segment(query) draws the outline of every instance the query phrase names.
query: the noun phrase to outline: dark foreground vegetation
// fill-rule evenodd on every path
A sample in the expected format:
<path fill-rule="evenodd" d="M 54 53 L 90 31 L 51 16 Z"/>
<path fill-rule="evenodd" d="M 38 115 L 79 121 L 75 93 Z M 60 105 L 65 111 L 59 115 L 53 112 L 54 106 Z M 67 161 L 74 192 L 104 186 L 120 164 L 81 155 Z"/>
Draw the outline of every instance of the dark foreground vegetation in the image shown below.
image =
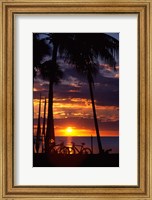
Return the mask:
<path fill-rule="evenodd" d="M 81 155 L 77 154 L 73 155 L 67 155 L 57 154 L 59 155 L 48 154 L 34 153 L 33 158 L 33 167 L 119 167 L 119 154 L 107 154 L 103 155 L 97 154 Z"/>

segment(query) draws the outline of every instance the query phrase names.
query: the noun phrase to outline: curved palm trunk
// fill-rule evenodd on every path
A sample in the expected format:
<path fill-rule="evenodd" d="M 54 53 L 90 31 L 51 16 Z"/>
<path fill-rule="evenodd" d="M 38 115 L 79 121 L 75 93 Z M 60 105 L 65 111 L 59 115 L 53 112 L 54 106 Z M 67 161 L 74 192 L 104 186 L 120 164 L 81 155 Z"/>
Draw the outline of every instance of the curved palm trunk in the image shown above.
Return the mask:
<path fill-rule="evenodd" d="M 48 110 L 47 127 L 46 133 L 45 148 L 46 148 L 45 152 L 48 153 L 49 149 L 50 142 L 51 143 L 55 143 L 55 135 L 54 126 L 53 109 L 53 83 L 54 85 L 52 78 L 54 78 L 50 75 L 49 89 L 48 104 Z M 54 68 L 56 64 L 57 54 L 57 45 L 54 44 L 52 59 L 53 64 L 54 62 Z"/>
<path fill-rule="evenodd" d="M 42 141 L 42 153 L 46 152 L 45 151 L 45 127 L 46 121 L 45 123 L 46 119 L 46 98 L 45 96 L 44 108 L 44 112 L 43 121 L 43 125 L 42 136 L 43 134 Z"/>
<path fill-rule="evenodd" d="M 49 87 L 49 92 L 48 107 L 48 114 L 47 123 L 46 138 L 45 144 L 46 152 L 47 153 L 49 149 L 49 143 L 53 141 L 55 141 L 54 130 L 54 126 L 53 111 L 53 84 L 54 83 L 50 82 Z"/>
<path fill-rule="evenodd" d="M 45 98 L 44 106 L 44 110 L 43 123 L 43 129 L 42 133 L 45 137 L 45 127 L 46 113 L 46 96 Z"/>
<path fill-rule="evenodd" d="M 95 105 L 94 101 L 94 97 L 93 92 L 92 83 L 89 79 L 88 77 L 88 80 L 90 92 L 91 99 L 93 112 L 94 120 L 95 127 L 97 136 L 97 139 L 99 151 L 100 155 L 102 152 L 102 144 L 101 143 L 99 130 L 97 118 L 96 113 Z"/>

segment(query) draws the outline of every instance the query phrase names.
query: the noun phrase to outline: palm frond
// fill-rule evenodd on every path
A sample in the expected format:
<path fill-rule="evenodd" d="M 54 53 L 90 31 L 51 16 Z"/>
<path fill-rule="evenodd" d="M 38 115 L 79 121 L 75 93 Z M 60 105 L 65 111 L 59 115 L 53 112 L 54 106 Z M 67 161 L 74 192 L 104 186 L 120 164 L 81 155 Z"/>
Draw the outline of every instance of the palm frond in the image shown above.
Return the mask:
<path fill-rule="evenodd" d="M 59 65 L 57 63 L 53 63 L 52 60 L 48 60 L 50 61 L 47 61 L 42 64 L 41 63 L 40 69 L 41 75 L 44 80 L 48 80 L 56 84 L 58 84 L 60 80 L 63 76 L 63 74 L 62 70 L 61 70 Z"/>

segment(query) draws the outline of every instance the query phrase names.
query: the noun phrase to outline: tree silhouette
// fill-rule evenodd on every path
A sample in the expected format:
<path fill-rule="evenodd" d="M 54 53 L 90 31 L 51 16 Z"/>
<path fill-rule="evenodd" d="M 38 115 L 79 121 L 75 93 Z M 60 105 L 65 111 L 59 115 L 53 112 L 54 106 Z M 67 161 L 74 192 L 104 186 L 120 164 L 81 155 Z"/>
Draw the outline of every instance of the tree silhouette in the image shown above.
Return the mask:
<path fill-rule="evenodd" d="M 48 80 L 49 82 L 49 86 L 48 103 L 48 109 L 47 126 L 45 142 L 45 151 L 48 152 L 48 150 L 50 142 L 53 143 L 55 142 L 54 124 L 53 111 L 53 88 L 54 84 L 58 84 L 63 75 L 62 71 L 60 69 L 59 65 L 53 61 L 52 60 L 48 60 L 50 61 L 47 61 L 42 64 L 41 65 L 40 71 L 42 76 L 44 80 Z"/>
<path fill-rule="evenodd" d="M 67 56 L 71 56 L 69 58 L 69 62 L 73 64 L 75 64 L 77 71 L 86 77 L 88 81 L 89 87 L 92 106 L 94 121 L 97 138 L 98 146 L 100 155 L 103 151 L 100 136 L 99 128 L 97 118 L 93 92 L 94 80 L 94 76 L 97 74 L 98 70 L 98 65 L 99 60 L 102 60 L 109 64 L 115 70 L 116 62 L 116 56 L 118 55 L 119 41 L 110 36 L 106 34 L 102 33 L 90 33 L 86 34 L 82 33 L 80 33 L 75 35 L 75 44 L 73 44 L 73 49 L 72 47 L 71 52 L 68 52 Z"/>

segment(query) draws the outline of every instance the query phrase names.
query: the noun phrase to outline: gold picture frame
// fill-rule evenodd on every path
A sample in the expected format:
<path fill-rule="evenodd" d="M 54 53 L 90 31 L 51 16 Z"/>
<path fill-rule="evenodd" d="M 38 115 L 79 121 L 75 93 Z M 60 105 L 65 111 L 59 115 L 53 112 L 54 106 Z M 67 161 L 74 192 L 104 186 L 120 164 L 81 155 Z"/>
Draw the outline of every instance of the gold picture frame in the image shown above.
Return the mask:
<path fill-rule="evenodd" d="M 46 199 L 88 199 L 118 199 L 152 199 L 152 140 L 150 135 L 152 130 L 151 119 L 152 121 L 152 87 L 152 36 L 152 0 L 147 0 L 143 1 L 139 0 L 92 0 L 83 1 L 79 0 L 44 0 L 16 0 L 12 1 L 6 0 L 1 0 L 0 5 L 1 10 L 0 15 L 1 18 L 0 49 L 1 54 L 0 59 L 0 83 L 1 87 L 0 102 L 1 111 L 0 136 L 0 199 L 8 199 L 12 200 L 23 199 L 31 199 L 35 200 Z M 62 187 L 46 186 L 14 186 L 14 171 L 13 164 L 14 156 L 13 152 L 14 144 L 14 131 L 13 104 L 14 100 L 13 85 L 14 76 L 13 72 L 14 58 L 14 38 L 14 26 L 13 22 L 15 14 L 41 14 L 46 13 L 90 13 L 95 14 L 99 13 L 110 14 L 138 14 L 138 47 L 139 80 L 139 138 L 139 158 L 138 167 L 139 171 L 138 176 L 138 186 L 114 186 L 110 187 L 98 186 L 82 186 L 66 186 Z"/>

